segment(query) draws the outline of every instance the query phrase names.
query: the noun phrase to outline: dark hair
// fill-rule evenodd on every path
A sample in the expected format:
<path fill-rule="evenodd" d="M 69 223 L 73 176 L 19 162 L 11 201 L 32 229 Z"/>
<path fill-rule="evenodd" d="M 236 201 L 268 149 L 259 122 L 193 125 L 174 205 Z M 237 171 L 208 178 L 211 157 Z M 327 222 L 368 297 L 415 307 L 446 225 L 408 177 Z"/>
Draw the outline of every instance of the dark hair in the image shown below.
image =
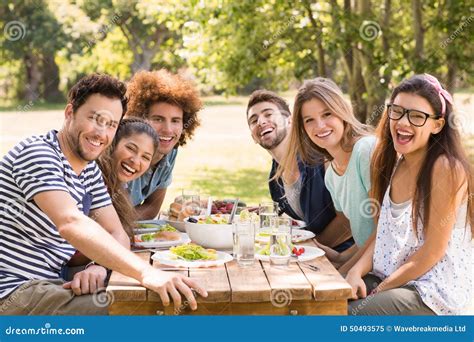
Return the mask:
<path fill-rule="evenodd" d="M 446 101 L 446 111 L 444 117 L 447 122 L 438 134 L 432 134 L 428 141 L 428 148 L 429 152 L 422 164 L 416 183 L 416 188 L 413 203 L 413 212 L 414 226 L 416 230 L 419 218 L 425 223 L 429 221 L 430 211 L 430 205 L 433 171 L 436 160 L 442 156 L 447 158 L 452 169 L 458 169 L 457 165 L 461 166 L 467 176 L 468 186 L 468 193 L 472 192 L 472 176 L 468 159 L 462 146 L 458 130 L 452 128 L 450 124 L 454 116 L 452 105 Z M 371 163 L 371 177 L 372 181 L 371 196 L 381 203 L 388 186 L 398 158 L 390 131 L 390 120 L 385 112 L 377 128 L 378 144 L 374 151 Z M 435 113 L 441 115 L 442 105 L 438 92 L 433 85 L 428 82 L 424 75 L 415 75 L 409 79 L 405 80 L 394 89 L 389 101 L 393 103 L 398 94 L 403 93 L 415 94 L 427 100 Z M 468 222 L 472 220 L 473 215 L 472 206 L 472 198 L 468 197 Z M 454 198 L 455 192 L 459 189 L 452 189 L 451 198 Z"/>
<path fill-rule="evenodd" d="M 134 134 L 146 134 L 152 139 L 153 143 L 154 153 L 156 152 L 158 145 L 158 134 L 148 123 L 141 119 L 137 118 L 127 118 L 122 120 L 117 130 L 116 134 L 112 143 L 100 157 L 97 162 L 102 172 L 104 180 L 116 211 L 125 230 L 131 239 L 133 236 L 133 230 L 134 223 L 137 219 L 137 215 L 134 208 L 131 204 L 129 194 L 117 177 L 116 163 L 113 162 L 113 155 L 119 142 L 123 139 L 129 137 Z"/>
<path fill-rule="evenodd" d="M 68 94 L 68 103 L 72 104 L 73 112 L 76 112 L 78 108 L 84 104 L 89 96 L 95 94 L 99 94 L 112 99 L 118 98 L 121 102 L 123 111 L 122 114 L 122 118 L 127 109 L 126 85 L 119 80 L 106 74 L 101 74 L 95 73 L 84 77 L 77 82 L 70 90 Z"/>
<path fill-rule="evenodd" d="M 269 102 L 275 104 L 281 112 L 284 115 L 289 117 L 291 114 L 290 109 L 288 103 L 284 99 L 273 92 L 265 89 L 261 89 L 253 92 L 250 96 L 247 107 L 246 111 L 247 117 L 250 108 L 259 103 L 265 102 Z"/>
<path fill-rule="evenodd" d="M 202 108 L 202 101 L 200 100 L 199 93 L 193 82 L 179 75 L 171 73 L 164 69 L 157 71 L 141 71 L 135 74 L 128 84 L 127 91 L 129 100 L 128 109 L 126 115 L 129 117 L 138 117 L 146 119 L 148 118 L 150 108 L 153 104 L 163 102 L 177 106 L 183 110 L 183 132 L 177 145 L 181 146 L 185 145 L 187 141 L 193 137 L 195 129 L 200 125 L 198 113 Z"/>

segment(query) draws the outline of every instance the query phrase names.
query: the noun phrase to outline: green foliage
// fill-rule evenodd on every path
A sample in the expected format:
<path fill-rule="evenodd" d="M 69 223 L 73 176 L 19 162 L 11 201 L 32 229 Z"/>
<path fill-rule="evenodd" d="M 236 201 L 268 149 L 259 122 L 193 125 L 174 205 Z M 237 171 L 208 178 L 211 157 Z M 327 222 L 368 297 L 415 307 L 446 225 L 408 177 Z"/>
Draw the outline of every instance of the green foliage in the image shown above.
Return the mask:
<path fill-rule="evenodd" d="M 3 29 L 10 21 L 19 21 L 25 25 L 25 33 L 22 39 L 14 41 L 6 39 L 6 35 L 0 35 L 1 73 L 16 80 L 12 88 L 10 80 L 0 82 L 2 98 L 20 98 L 26 83 L 31 82 L 21 64 L 27 52 L 41 56 L 54 55 L 59 71 L 63 93 L 83 75 L 96 71 L 109 73 L 124 79 L 129 79 L 136 70 L 166 68 L 175 72 L 183 70 L 195 77 L 203 93 L 247 93 L 257 88 L 265 87 L 280 91 L 296 86 L 303 80 L 319 76 L 331 77 L 348 93 L 361 118 L 371 120 L 371 112 L 381 104 L 394 85 L 404 78 L 416 72 L 427 72 L 437 75 L 452 90 L 456 87 L 468 87 L 474 79 L 472 58 L 474 54 L 474 14 L 472 5 L 465 1 L 443 0 L 419 1 L 421 18 L 416 18 L 414 7 L 415 1 L 397 2 L 385 0 L 361 0 L 354 2 L 339 0 L 318 1 L 302 0 L 261 0 L 251 1 L 211 0 L 207 1 L 187 0 L 181 2 L 160 0 L 79 0 L 74 1 L 26 0 L 1 5 L 0 17 Z M 375 36 L 366 38 L 362 29 L 368 25 L 375 25 Z M 415 28 L 417 23 L 422 35 L 417 37 Z"/>

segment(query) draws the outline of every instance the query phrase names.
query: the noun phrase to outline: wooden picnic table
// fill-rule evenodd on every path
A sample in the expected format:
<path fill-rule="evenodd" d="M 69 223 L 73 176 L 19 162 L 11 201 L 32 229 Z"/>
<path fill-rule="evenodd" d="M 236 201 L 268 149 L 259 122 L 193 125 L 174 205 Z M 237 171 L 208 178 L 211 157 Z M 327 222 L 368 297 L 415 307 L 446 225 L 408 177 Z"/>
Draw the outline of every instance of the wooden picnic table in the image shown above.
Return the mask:
<path fill-rule="evenodd" d="M 326 257 L 322 256 L 310 261 L 293 263 L 287 268 L 279 268 L 271 267 L 268 262 L 256 261 L 253 266 L 244 268 L 240 267 L 235 260 L 219 267 L 182 269 L 177 271 L 199 281 L 208 291 L 208 298 L 198 297 L 198 309 L 193 312 L 183 300 L 183 305 L 177 310 L 171 305 L 164 307 L 158 295 L 154 292 L 143 287 L 134 279 L 125 276 L 117 272 L 113 272 L 106 290 L 110 300 L 109 315 L 174 315 L 178 314 L 211 315 L 347 315 L 347 301 L 351 294 L 350 286 L 329 261 Z M 170 270 L 168 266 L 161 265 L 151 259 L 151 252 L 138 253 L 146 261 L 152 263 L 154 267 Z M 312 240 L 302 243 L 302 245 L 315 245 Z M 310 268 L 306 265 L 312 265 L 318 268 Z"/>

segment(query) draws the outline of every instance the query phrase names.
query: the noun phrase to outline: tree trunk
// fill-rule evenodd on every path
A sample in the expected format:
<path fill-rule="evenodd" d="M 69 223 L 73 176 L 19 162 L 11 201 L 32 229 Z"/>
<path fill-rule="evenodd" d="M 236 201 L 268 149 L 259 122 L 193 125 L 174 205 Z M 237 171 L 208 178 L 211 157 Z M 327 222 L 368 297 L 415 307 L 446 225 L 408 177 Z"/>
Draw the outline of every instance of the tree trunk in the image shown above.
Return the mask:
<path fill-rule="evenodd" d="M 450 63 L 448 63 L 448 70 L 446 80 L 446 87 L 448 91 L 450 94 L 454 94 L 454 90 L 456 89 L 456 81 L 457 69 L 457 65 L 454 61 Z M 449 54 L 448 57 L 449 59 Z"/>
<path fill-rule="evenodd" d="M 381 82 L 382 75 L 380 69 L 380 65 L 375 61 L 373 57 L 375 54 L 375 45 L 378 43 L 374 41 L 364 41 L 359 49 L 357 49 L 357 60 L 360 61 L 361 67 L 361 72 L 367 95 L 365 113 L 359 113 L 359 120 L 369 124 L 375 125 L 378 121 L 382 112 L 383 112 L 388 82 Z M 358 4 L 358 14 L 363 18 L 373 18 L 371 11 L 371 0 L 361 0 Z M 390 5 L 385 9 L 390 11 Z"/>
<path fill-rule="evenodd" d="M 415 72 L 420 73 L 424 71 L 421 68 L 423 64 L 424 36 L 424 30 L 422 24 L 422 4 L 420 0 L 412 0 L 413 20 L 415 39 L 414 60 Z"/>
<path fill-rule="evenodd" d="M 355 116 L 364 123 L 366 115 L 366 103 L 362 96 L 366 90 L 362 77 L 360 61 L 355 57 L 356 49 L 354 45 L 353 38 L 350 34 L 346 34 L 351 30 L 348 23 L 352 13 L 351 0 L 344 0 L 344 6 L 343 11 L 344 15 L 342 20 L 339 14 L 340 9 L 336 0 L 331 0 L 331 2 L 333 21 L 338 32 L 346 32 L 343 40 L 343 44 L 339 44 L 338 48 L 342 58 L 344 70 L 346 75 L 349 87 L 348 88 L 349 95 Z M 344 31 L 341 24 L 345 24 Z"/>
<path fill-rule="evenodd" d="M 60 102 L 64 100 L 64 96 L 59 89 L 60 77 L 59 73 L 59 69 L 55 61 L 54 53 L 47 53 L 43 59 L 43 75 L 46 75 L 43 78 L 43 98 L 50 102 Z"/>
<path fill-rule="evenodd" d="M 318 72 L 318 76 L 323 77 L 327 77 L 325 58 L 325 50 L 323 46 L 322 39 L 323 32 L 321 26 L 315 19 L 309 1 L 305 0 L 304 5 L 308 15 L 308 17 L 314 30 L 316 36 L 317 58 Z"/>
<path fill-rule="evenodd" d="M 39 86 L 41 78 L 41 72 L 39 68 L 39 59 L 35 53 L 30 51 L 25 54 L 24 59 L 25 66 L 26 72 L 26 87 L 24 93 L 24 100 L 27 102 L 33 101 L 33 102 L 37 100 L 39 96 Z"/>
<path fill-rule="evenodd" d="M 132 73 L 134 74 L 139 71 L 141 70 L 145 70 L 150 71 L 151 67 L 152 60 L 156 53 L 153 51 L 149 50 L 145 50 L 140 53 L 136 51 L 133 52 L 134 58 L 134 60 L 131 66 Z"/>
<path fill-rule="evenodd" d="M 352 81 L 350 84 L 350 94 L 351 100 L 353 107 L 354 113 L 357 119 L 362 122 L 365 122 L 367 117 L 367 102 L 363 99 L 363 94 L 367 92 L 366 87 L 362 73 L 362 66 L 358 57 L 353 60 L 352 77 Z"/>

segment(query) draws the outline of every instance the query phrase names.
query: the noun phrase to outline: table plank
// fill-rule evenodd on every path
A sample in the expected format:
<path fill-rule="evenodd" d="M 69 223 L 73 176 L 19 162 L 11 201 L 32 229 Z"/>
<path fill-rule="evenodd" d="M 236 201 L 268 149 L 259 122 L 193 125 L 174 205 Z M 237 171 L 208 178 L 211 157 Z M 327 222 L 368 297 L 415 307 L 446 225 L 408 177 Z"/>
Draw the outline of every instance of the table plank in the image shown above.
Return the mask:
<path fill-rule="evenodd" d="M 146 288 L 139 286 L 110 285 L 107 285 L 106 291 L 108 296 L 107 301 L 111 303 L 123 301 L 146 301 L 147 297 L 147 292 Z"/>
<path fill-rule="evenodd" d="M 207 303 L 216 302 L 230 302 L 231 298 L 231 289 L 228 278 L 227 273 L 226 267 L 223 265 L 216 267 L 198 269 L 200 268 L 193 269 L 189 269 L 189 276 L 196 281 L 207 290 L 208 294 L 208 298 L 198 297 L 198 302 L 209 302 Z"/>
<path fill-rule="evenodd" d="M 168 266 L 160 264 L 157 260 L 152 260 L 152 264 L 154 268 L 160 269 L 168 272 L 174 272 L 182 274 L 186 276 L 189 276 L 189 272 L 188 268 L 175 268 Z M 153 302 L 161 302 L 161 299 L 157 293 L 153 291 L 149 290 L 147 290 L 147 300 Z M 171 305 L 167 307 L 166 306 L 165 311 L 172 310 L 173 305 Z"/>
<path fill-rule="evenodd" d="M 334 300 L 347 299 L 351 297 L 351 287 L 325 256 L 324 256 L 305 262 L 299 262 L 301 269 L 312 286 L 313 288 L 313 296 L 317 301 L 324 300 Z M 315 266 L 320 269 L 316 271 L 303 266 L 306 264 Z M 306 241 L 306 245 L 315 245 L 314 241 Z"/>
<path fill-rule="evenodd" d="M 134 286 L 141 286 L 141 285 L 138 280 L 135 279 L 124 275 L 118 272 L 114 271 L 113 271 L 109 280 L 109 285 L 113 285 Z M 150 262 L 151 254 L 150 252 L 144 252 L 142 253 L 136 253 L 137 256 L 148 263 Z"/>
<path fill-rule="evenodd" d="M 284 304 L 286 302 L 290 302 L 294 300 L 303 300 L 312 299 L 312 286 L 300 268 L 296 263 L 290 263 L 290 266 L 286 268 L 282 268 L 272 267 L 269 262 L 261 262 L 271 288 L 271 297 L 272 301 L 279 305 L 278 303 Z"/>
<path fill-rule="evenodd" d="M 267 278 L 259 261 L 255 261 L 255 265 L 243 268 L 239 266 L 235 260 L 225 264 L 226 267 L 231 289 L 231 302 L 235 303 L 270 302 L 271 292 L 271 288 L 268 282 Z"/>

